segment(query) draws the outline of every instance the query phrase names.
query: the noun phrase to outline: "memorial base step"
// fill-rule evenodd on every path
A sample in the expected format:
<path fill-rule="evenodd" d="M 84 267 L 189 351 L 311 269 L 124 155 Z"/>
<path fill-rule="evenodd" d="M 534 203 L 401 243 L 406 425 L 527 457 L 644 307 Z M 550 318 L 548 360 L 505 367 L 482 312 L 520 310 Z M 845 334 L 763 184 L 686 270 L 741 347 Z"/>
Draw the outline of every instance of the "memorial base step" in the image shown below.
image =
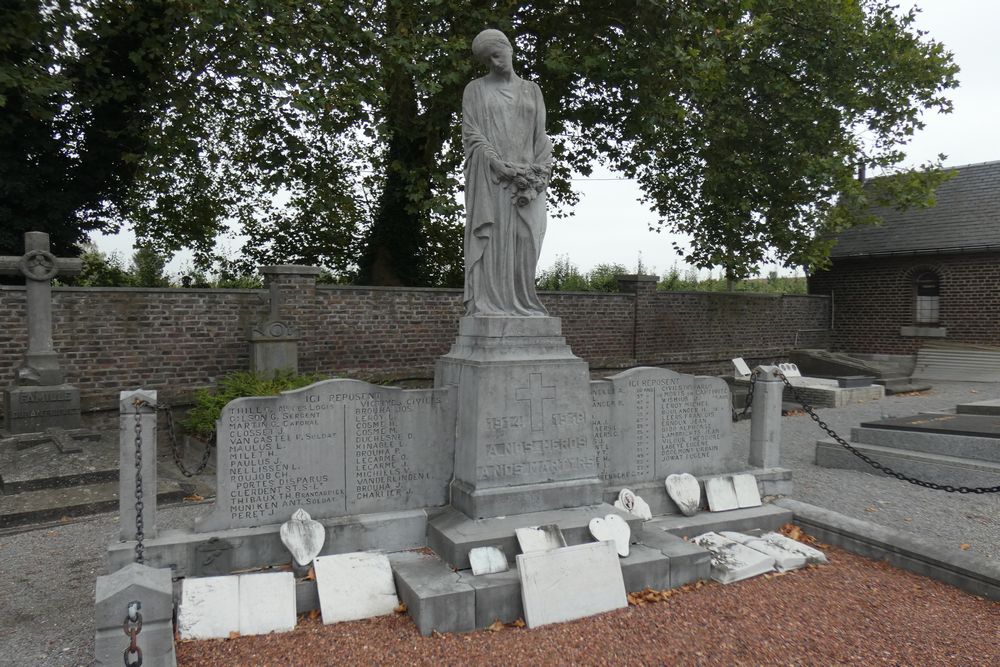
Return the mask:
<path fill-rule="evenodd" d="M 446 562 L 456 569 L 466 569 L 470 567 L 468 555 L 470 550 L 477 547 L 494 546 L 500 548 L 510 561 L 520 552 L 515 533 L 516 528 L 555 524 L 559 526 L 568 545 L 579 544 L 592 541 L 589 529 L 590 519 L 616 513 L 628 522 L 633 533 L 640 528 L 642 520 L 607 503 L 588 506 L 482 519 L 471 519 L 457 510 L 449 509 L 429 522 L 427 536 L 427 545 Z"/>
<path fill-rule="evenodd" d="M 857 450 L 874 460 L 905 475 L 941 485 L 976 487 L 992 487 L 1000 484 L 1000 463 L 917 451 L 910 451 L 894 447 L 856 443 L 851 443 Z M 849 469 L 875 474 L 882 474 L 832 440 L 819 440 L 816 445 L 816 464 L 823 467 Z"/>
<path fill-rule="evenodd" d="M 960 414 L 986 415 L 993 416 L 1000 416 L 1000 399 L 994 399 L 990 400 L 978 401 L 959 404 L 956 407 L 956 412 Z"/>
<path fill-rule="evenodd" d="M 117 481 L 42 489 L 0 496 L 0 529 L 59 520 L 64 517 L 76 517 L 117 510 L 119 506 L 119 485 Z M 158 504 L 178 503 L 193 490 L 193 486 L 162 478 L 158 481 L 157 496 Z"/>
<path fill-rule="evenodd" d="M 679 538 L 694 537 L 709 531 L 717 532 L 726 531 L 746 532 L 754 530 L 765 532 L 778 530 L 781 526 L 792 522 L 793 515 L 791 511 L 772 504 L 765 504 L 760 506 L 719 512 L 700 512 L 690 517 L 682 515 L 655 516 L 642 527 L 645 535 L 665 532 Z"/>

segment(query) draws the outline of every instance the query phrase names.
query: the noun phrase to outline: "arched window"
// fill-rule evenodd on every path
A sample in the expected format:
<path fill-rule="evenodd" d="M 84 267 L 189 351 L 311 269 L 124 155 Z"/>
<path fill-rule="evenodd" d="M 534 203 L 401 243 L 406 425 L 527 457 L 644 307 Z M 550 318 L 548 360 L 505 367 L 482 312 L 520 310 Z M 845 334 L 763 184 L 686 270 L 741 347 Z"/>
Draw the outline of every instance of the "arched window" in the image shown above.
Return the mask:
<path fill-rule="evenodd" d="M 915 285 L 916 289 L 915 324 L 937 324 L 939 320 L 939 292 L 940 288 L 938 275 L 932 271 L 923 271 L 916 276 Z"/>

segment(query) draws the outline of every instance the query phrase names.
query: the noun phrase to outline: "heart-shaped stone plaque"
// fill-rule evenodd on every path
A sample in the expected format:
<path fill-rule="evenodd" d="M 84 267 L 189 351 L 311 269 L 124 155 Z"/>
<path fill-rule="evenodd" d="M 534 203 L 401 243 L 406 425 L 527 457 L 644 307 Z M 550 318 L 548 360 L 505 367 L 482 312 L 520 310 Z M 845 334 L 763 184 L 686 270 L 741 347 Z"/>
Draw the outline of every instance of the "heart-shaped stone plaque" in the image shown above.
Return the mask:
<path fill-rule="evenodd" d="M 651 508 L 641 497 L 636 495 L 630 489 L 621 489 L 619 497 L 614 503 L 614 507 L 628 512 L 645 521 L 652 519 Z"/>
<path fill-rule="evenodd" d="M 614 514 L 609 514 L 602 518 L 594 518 L 589 523 L 589 529 L 594 538 L 599 541 L 612 540 L 620 557 L 627 557 L 629 553 L 629 547 L 631 532 L 628 524 L 621 516 Z"/>
<path fill-rule="evenodd" d="M 666 492 L 685 516 L 692 516 L 697 513 L 699 507 L 701 491 L 697 479 L 689 473 L 670 474 L 665 481 Z"/>
<path fill-rule="evenodd" d="M 313 520 L 305 510 L 300 508 L 293 514 L 291 518 L 280 527 L 280 536 L 283 543 L 291 553 L 296 563 L 301 566 L 309 565 L 319 554 L 325 542 L 325 528 L 320 522 Z"/>

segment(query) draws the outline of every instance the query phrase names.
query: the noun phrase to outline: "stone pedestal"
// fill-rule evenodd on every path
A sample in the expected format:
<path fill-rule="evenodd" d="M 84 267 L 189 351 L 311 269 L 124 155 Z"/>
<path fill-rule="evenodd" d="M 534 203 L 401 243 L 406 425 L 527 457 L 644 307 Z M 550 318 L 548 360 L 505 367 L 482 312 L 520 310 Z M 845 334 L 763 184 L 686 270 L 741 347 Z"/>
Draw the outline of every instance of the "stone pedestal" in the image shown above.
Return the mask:
<path fill-rule="evenodd" d="M 597 455 L 590 424 L 591 397 L 588 364 L 573 354 L 561 334 L 561 320 L 550 317 L 465 317 L 460 320 L 458 337 L 451 351 L 437 362 L 435 386 L 455 385 L 458 389 L 455 476 L 451 489 L 452 506 L 474 519 L 596 504 L 601 500 L 602 483 L 598 477 Z"/>
<path fill-rule="evenodd" d="M 42 432 L 49 428 L 77 429 L 81 426 L 80 395 L 78 388 L 65 384 L 43 386 L 10 386 L 4 393 L 4 413 L 6 417 L 6 429 L 11 435 Z"/>

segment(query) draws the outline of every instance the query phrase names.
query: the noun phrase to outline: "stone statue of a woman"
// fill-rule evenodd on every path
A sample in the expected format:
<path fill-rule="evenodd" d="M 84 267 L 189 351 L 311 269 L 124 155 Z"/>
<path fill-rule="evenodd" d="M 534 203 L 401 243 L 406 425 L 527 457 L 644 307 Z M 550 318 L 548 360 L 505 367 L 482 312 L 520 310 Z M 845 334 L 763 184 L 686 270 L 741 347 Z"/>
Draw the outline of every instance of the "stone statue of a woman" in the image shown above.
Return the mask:
<path fill-rule="evenodd" d="M 545 107 L 538 84 L 521 79 L 513 72 L 511 43 L 499 30 L 489 29 L 478 34 L 472 45 L 473 54 L 490 68 L 489 74 L 468 84 L 463 95 L 463 142 L 465 153 L 465 202 L 467 217 L 465 232 L 465 285 L 464 300 L 467 316 L 545 316 L 547 312 L 538 299 L 535 288 L 535 271 L 546 226 L 545 192 L 551 173 L 551 142 L 545 131 Z"/>

